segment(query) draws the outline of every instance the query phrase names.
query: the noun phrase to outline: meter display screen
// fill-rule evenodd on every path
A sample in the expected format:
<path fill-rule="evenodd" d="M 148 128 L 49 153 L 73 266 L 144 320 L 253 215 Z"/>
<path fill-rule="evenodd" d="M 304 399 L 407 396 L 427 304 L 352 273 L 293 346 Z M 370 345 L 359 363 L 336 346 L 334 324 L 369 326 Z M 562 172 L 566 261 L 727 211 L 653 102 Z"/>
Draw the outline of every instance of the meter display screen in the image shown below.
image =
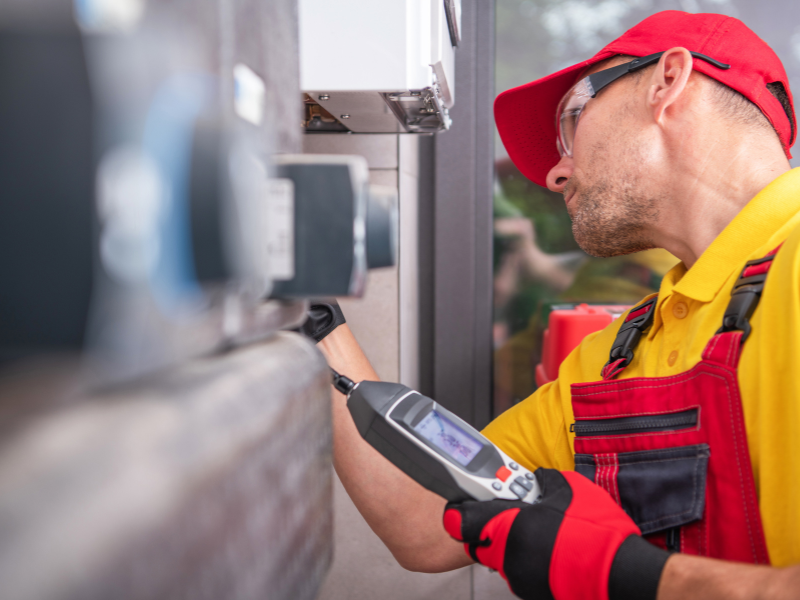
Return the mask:
<path fill-rule="evenodd" d="M 418 434 L 443 451 L 461 465 L 465 466 L 476 456 L 483 446 L 481 442 L 471 436 L 458 426 L 433 409 L 413 428 Z"/>

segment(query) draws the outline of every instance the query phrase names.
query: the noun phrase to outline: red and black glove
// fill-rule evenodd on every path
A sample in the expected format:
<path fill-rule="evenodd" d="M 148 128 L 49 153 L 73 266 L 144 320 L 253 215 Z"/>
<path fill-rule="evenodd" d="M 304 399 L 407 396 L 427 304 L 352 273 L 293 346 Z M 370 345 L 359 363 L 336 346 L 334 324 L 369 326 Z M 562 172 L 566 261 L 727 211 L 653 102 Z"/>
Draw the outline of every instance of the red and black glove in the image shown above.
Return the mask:
<path fill-rule="evenodd" d="M 542 490 L 542 501 L 532 505 L 520 501 L 498 500 L 481 502 L 473 501 L 447 505 L 444 516 L 444 528 L 457 540 L 466 542 L 465 549 L 474 560 L 499 572 L 507 581 L 512 592 L 522 599 L 599 600 L 655 599 L 662 571 L 669 553 L 654 546 L 640 537 L 640 530 L 607 492 L 579 473 L 540 468 L 534 473 Z"/>

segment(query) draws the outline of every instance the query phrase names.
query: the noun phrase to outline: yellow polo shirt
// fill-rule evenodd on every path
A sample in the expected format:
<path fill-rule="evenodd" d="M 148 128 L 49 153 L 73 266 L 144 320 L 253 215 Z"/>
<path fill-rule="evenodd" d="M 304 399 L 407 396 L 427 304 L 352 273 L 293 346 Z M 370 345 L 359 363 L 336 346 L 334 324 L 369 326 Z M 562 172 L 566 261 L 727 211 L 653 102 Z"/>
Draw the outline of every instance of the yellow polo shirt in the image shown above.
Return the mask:
<path fill-rule="evenodd" d="M 778 177 L 752 200 L 710 245 L 690 270 L 680 262 L 662 280 L 653 326 L 641 340 L 633 360 L 619 379 L 635 377 L 664 377 L 688 370 L 701 360 L 702 351 L 721 324 L 734 283 L 747 260 L 760 258 L 785 241 L 769 272 L 760 303 L 751 321 L 752 331 L 743 348 L 738 373 L 749 446 L 768 549 L 773 566 L 800 563 L 800 167 Z M 570 392 L 570 383 L 598 381 L 621 321 L 616 321 L 600 332 L 588 336 L 562 363 L 557 380 L 544 386 L 489 424 L 483 433 L 526 468 L 546 467 L 574 471 L 573 435 L 568 429 L 574 420 Z"/>

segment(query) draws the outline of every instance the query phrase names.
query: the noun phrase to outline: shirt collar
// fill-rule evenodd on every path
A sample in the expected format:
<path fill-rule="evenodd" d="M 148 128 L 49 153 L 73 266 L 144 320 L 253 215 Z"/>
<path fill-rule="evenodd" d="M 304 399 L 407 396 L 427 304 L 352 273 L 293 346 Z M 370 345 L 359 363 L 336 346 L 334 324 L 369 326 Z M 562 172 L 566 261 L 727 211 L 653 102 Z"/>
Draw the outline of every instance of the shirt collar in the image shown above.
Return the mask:
<path fill-rule="evenodd" d="M 661 293 L 671 289 L 678 293 L 701 302 L 709 302 L 716 296 L 733 271 L 740 270 L 752 254 L 770 241 L 771 237 L 800 210 L 800 168 L 796 168 L 778 177 L 754 197 L 737 215 L 715 239 L 688 271 L 682 261 L 665 276 Z"/>

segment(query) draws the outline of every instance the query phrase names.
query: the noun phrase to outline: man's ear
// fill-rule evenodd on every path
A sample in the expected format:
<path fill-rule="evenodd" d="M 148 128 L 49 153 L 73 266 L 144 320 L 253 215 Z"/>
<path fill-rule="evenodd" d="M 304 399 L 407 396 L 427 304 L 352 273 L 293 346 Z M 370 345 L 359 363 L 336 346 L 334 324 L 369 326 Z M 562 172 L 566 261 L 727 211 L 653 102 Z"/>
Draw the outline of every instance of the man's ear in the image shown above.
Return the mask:
<path fill-rule="evenodd" d="M 693 68 L 693 58 L 688 50 L 682 47 L 675 47 L 664 52 L 656 66 L 652 75 L 647 95 L 648 107 L 652 110 L 653 118 L 657 123 L 661 123 L 665 110 L 676 101 L 685 90 Z"/>

